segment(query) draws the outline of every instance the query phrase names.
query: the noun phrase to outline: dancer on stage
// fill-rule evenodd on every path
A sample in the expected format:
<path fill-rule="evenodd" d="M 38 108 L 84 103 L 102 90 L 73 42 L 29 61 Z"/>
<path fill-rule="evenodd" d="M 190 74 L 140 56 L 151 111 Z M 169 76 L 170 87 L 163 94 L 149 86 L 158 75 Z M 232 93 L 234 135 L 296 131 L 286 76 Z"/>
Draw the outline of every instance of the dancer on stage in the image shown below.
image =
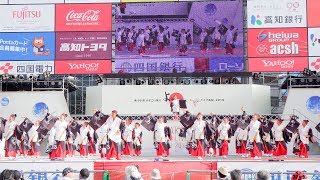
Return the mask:
<path fill-rule="evenodd" d="M 66 156 L 66 137 L 68 125 L 68 123 L 66 119 L 67 118 L 67 114 L 62 114 L 59 119 L 55 124 L 54 126 L 56 130 L 55 135 L 56 146 L 57 148 L 53 150 L 54 157 L 52 158 L 55 159 L 64 159 Z"/>
<path fill-rule="evenodd" d="M 162 115 L 158 120 L 156 124 L 155 123 L 154 138 L 154 144 L 156 149 L 156 153 L 159 158 L 161 158 L 169 156 L 169 150 L 170 148 L 168 140 L 166 136 L 166 129 L 168 128 L 165 122 L 164 123 L 164 118 Z"/>
<path fill-rule="evenodd" d="M 273 134 L 276 146 L 276 148 L 273 153 L 273 154 L 275 157 L 282 156 L 285 158 L 287 158 L 287 148 L 284 136 L 285 127 L 286 127 L 283 122 L 283 119 L 278 119 L 274 124 L 272 128 L 272 132 Z"/>
<path fill-rule="evenodd" d="M 200 161 L 205 155 L 205 144 L 204 139 L 205 137 L 206 123 L 203 119 L 203 115 L 200 113 L 198 113 L 197 116 L 197 118 L 194 123 L 192 127 L 190 128 L 194 131 L 194 135 L 197 142 L 197 144 L 196 148 L 192 151 L 191 155 L 197 157 Z"/>
<path fill-rule="evenodd" d="M 217 152 L 217 148 L 218 132 L 218 127 L 219 123 L 217 117 L 216 119 L 215 115 L 209 123 L 207 123 L 206 132 L 206 137 L 208 141 L 208 152 L 210 156 L 216 156 Z"/>
<path fill-rule="evenodd" d="M 260 130 L 260 136 L 262 137 L 263 151 L 263 152 L 265 156 L 269 156 L 269 157 L 273 156 L 274 150 L 274 148 L 273 143 L 274 145 L 273 138 L 274 140 L 273 135 L 270 128 L 270 131 L 267 132 L 263 130 Z"/>
<path fill-rule="evenodd" d="M 236 29 L 235 28 L 232 24 L 230 28 L 230 29 L 227 30 L 226 35 L 226 54 L 232 54 L 234 53 L 233 50 L 235 46 L 234 45 L 235 40 L 234 37 Z"/>
<path fill-rule="evenodd" d="M 106 157 L 108 160 L 113 159 L 121 160 L 121 153 L 122 149 L 121 144 L 122 140 L 121 135 L 121 127 L 120 127 L 122 122 L 120 118 L 116 115 L 118 115 L 116 110 L 113 110 L 110 117 L 107 120 L 105 124 L 106 128 L 108 129 L 108 133 L 109 143 L 110 148 L 107 147 L 107 152 Z"/>
<path fill-rule="evenodd" d="M 128 51 L 132 52 L 134 48 L 133 33 L 133 31 L 129 29 L 128 28 L 127 43 L 127 47 Z"/>
<path fill-rule="evenodd" d="M 133 144 L 134 154 L 132 155 L 136 156 L 140 156 L 141 155 L 142 143 L 142 131 L 140 127 L 140 124 L 139 123 L 135 123 L 135 126 L 133 130 Z"/>
<path fill-rule="evenodd" d="M 88 137 L 89 135 L 88 140 L 89 138 L 88 147 L 88 151 L 89 155 L 95 155 L 96 153 L 96 147 L 97 139 L 97 135 L 94 129 L 88 125 L 89 130 Z"/>
<path fill-rule="evenodd" d="M 40 155 L 40 142 L 41 140 L 39 138 L 39 132 L 38 134 L 37 130 L 39 127 L 39 121 L 36 121 L 33 126 L 32 126 L 28 132 L 29 139 L 29 143 L 31 147 L 30 152 L 29 150 L 29 154 L 30 156 L 39 157 Z"/>
<path fill-rule="evenodd" d="M 312 143 L 314 143 L 314 139 L 312 130 L 308 125 L 309 121 L 307 120 L 303 120 L 301 125 L 299 126 L 298 131 L 298 145 L 299 149 L 297 153 L 296 154 L 301 158 L 308 158 L 309 145 L 310 141 Z"/>
<path fill-rule="evenodd" d="M 219 156 L 221 156 L 225 159 L 227 158 L 229 149 L 228 148 L 228 144 L 230 139 L 229 138 L 231 127 L 229 123 L 229 118 L 226 118 L 226 116 L 218 127 L 218 132 L 219 134 L 218 138 L 220 142 L 219 152 Z"/>
<path fill-rule="evenodd" d="M 158 46 L 159 53 L 160 51 L 161 53 L 164 52 L 164 46 L 165 46 L 164 42 L 164 38 L 165 34 L 164 35 L 164 30 L 165 29 L 161 28 L 159 33 L 158 34 L 158 43 L 159 41 Z"/>
<path fill-rule="evenodd" d="M 200 43 L 201 41 L 200 47 L 201 51 L 206 51 L 208 50 L 207 46 L 208 40 L 208 36 L 207 38 L 208 34 L 208 30 L 205 28 L 204 28 L 201 33 L 200 36 Z"/>
<path fill-rule="evenodd" d="M 5 157 L 9 157 L 9 159 L 12 159 L 16 157 L 17 153 L 17 149 L 18 145 L 17 144 L 17 140 L 15 134 L 15 130 L 17 125 L 15 121 L 16 117 L 16 114 L 12 114 L 14 115 L 11 115 L 8 121 L 6 122 L 4 134 L 5 134 Z"/>
<path fill-rule="evenodd" d="M 220 48 L 221 40 L 221 33 L 219 31 L 218 27 L 215 27 L 214 31 L 212 35 L 213 42 L 213 46 L 215 49 Z"/>
<path fill-rule="evenodd" d="M 30 146 L 29 141 L 29 137 L 27 133 L 23 131 L 21 137 L 22 138 L 17 140 L 20 140 L 20 149 L 19 147 L 20 152 L 20 156 L 25 157 L 27 157 L 30 149 L 31 149 Z"/>
<path fill-rule="evenodd" d="M 258 119 L 259 119 L 259 115 L 257 114 L 255 114 L 252 119 L 249 125 L 248 142 L 247 148 L 250 152 L 251 157 L 253 157 L 256 159 L 261 159 L 263 147 L 261 140 L 260 132 L 260 128 L 261 124 Z"/>
<path fill-rule="evenodd" d="M 121 153 L 125 156 L 131 157 L 134 153 L 133 150 L 133 130 L 134 128 L 132 124 L 132 119 L 128 118 L 126 120 L 125 129 L 122 136 L 123 140 L 124 140 L 125 146 L 123 152 Z"/>
<path fill-rule="evenodd" d="M 71 131 L 68 130 L 67 133 L 66 151 L 66 156 L 70 157 L 74 157 L 75 155 L 76 150 L 77 148 L 75 144 L 75 139 L 76 139 L 74 135 Z"/>
<path fill-rule="evenodd" d="M 236 138 L 236 153 L 242 157 L 247 157 L 249 156 L 249 152 L 246 148 L 247 141 L 248 137 L 248 129 L 246 128 L 242 129 L 241 127 L 237 127 L 237 131 L 236 129 L 234 137 Z"/>
<path fill-rule="evenodd" d="M 187 51 L 187 37 L 186 30 L 184 29 L 181 30 L 180 41 L 180 53 L 185 54 Z"/>
<path fill-rule="evenodd" d="M 56 128 L 54 126 L 50 129 L 48 139 L 48 147 L 46 153 L 50 154 L 49 155 L 49 159 L 53 159 L 51 160 L 55 159 L 55 150 L 57 147 L 57 145 L 55 139 L 56 132 Z"/>
<path fill-rule="evenodd" d="M 81 157 L 88 157 L 89 153 L 88 152 L 88 132 L 89 134 L 88 122 L 84 122 L 81 127 L 80 130 L 80 132 L 78 136 L 79 137 L 78 140 L 79 152 Z"/>

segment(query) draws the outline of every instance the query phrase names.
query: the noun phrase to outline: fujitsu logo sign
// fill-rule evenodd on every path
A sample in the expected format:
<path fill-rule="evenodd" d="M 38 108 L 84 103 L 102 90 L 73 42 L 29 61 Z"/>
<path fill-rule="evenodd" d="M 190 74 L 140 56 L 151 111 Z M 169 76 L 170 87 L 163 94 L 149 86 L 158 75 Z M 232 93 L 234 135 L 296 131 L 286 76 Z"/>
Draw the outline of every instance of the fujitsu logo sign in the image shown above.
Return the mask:
<path fill-rule="evenodd" d="M 26 19 L 30 19 L 39 18 L 41 17 L 41 11 L 39 10 L 29 10 L 27 6 L 24 7 L 20 10 L 16 10 L 12 11 L 12 17 L 18 19 L 22 19 L 22 20 Z"/>
<path fill-rule="evenodd" d="M 66 21 L 69 22 L 94 22 L 99 20 L 99 18 L 100 10 L 88 10 L 85 12 L 76 12 L 75 10 L 71 10 L 66 16 Z"/>
<path fill-rule="evenodd" d="M 266 60 L 262 60 L 262 61 L 264 65 L 264 67 L 274 67 L 278 66 L 282 68 L 293 68 L 295 64 L 295 60 L 280 60 L 272 61 Z"/>
<path fill-rule="evenodd" d="M 97 71 L 99 67 L 99 63 L 79 63 L 81 64 L 68 63 L 68 64 L 70 68 L 70 70 L 78 70 L 93 71 Z"/>

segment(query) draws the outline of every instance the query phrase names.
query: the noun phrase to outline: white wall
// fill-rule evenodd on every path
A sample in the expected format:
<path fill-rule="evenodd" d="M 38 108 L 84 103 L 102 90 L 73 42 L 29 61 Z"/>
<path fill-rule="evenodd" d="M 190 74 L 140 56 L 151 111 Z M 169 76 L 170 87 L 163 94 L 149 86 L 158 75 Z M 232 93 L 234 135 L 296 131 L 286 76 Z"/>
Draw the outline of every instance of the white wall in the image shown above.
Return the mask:
<path fill-rule="evenodd" d="M 115 86 L 110 85 L 106 86 L 102 86 L 88 87 L 86 102 L 87 103 L 86 114 L 92 114 L 92 109 L 99 109 L 106 113 L 108 113 L 115 109 L 121 114 L 131 114 L 142 115 L 150 112 L 154 114 L 171 114 L 170 104 L 164 100 L 166 96 L 165 93 L 171 94 L 176 93 L 180 93 L 187 102 L 188 110 L 194 113 L 201 112 L 205 114 L 215 113 L 216 114 L 241 114 L 241 107 L 244 106 L 247 112 L 250 113 L 270 114 L 270 87 L 266 86 L 252 85 L 190 85 L 168 85 L 150 86 L 146 85 L 134 86 Z M 151 100 L 151 102 L 141 102 L 141 100 Z"/>
<path fill-rule="evenodd" d="M 63 113 L 69 114 L 69 112 L 65 98 L 63 92 L 59 91 L 47 91 L 49 92 L 44 91 L 38 92 L 40 91 L 34 92 L 26 91 L 22 92 L 0 92 L 0 117 L 8 118 L 13 113 L 17 114 L 17 120 L 16 118 L 17 123 L 21 122 L 24 119 L 21 117 L 27 117 L 31 120 L 34 121 L 38 120 L 42 120 L 43 116 L 35 115 L 34 112 L 34 108 L 37 103 L 42 102 L 46 104 L 51 114 L 58 116 Z"/>

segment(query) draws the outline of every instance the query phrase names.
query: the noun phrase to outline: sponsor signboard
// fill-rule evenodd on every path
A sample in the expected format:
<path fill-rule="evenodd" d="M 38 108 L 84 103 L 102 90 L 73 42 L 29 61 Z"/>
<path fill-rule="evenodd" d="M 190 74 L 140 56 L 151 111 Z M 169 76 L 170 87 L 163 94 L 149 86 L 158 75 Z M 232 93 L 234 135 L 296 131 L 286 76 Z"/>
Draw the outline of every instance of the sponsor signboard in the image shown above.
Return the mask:
<path fill-rule="evenodd" d="M 308 31 L 308 40 L 309 44 L 308 47 L 309 52 L 309 56 L 320 56 L 320 28 L 309 28 Z"/>
<path fill-rule="evenodd" d="M 309 57 L 309 68 L 311 71 L 315 71 L 320 72 L 320 57 Z"/>
<path fill-rule="evenodd" d="M 25 74 L 42 74 L 47 71 L 48 73 L 49 71 L 52 75 L 54 72 L 54 61 L 0 61 L 0 74 L 8 74 L 12 75 Z"/>
<path fill-rule="evenodd" d="M 305 69 L 303 68 L 308 68 L 308 58 L 306 57 L 283 57 L 279 58 L 249 58 L 248 63 L 249 68 L 249 72 L 297 72 L 302 71 Z"/>
<path fill-rule="evenodd" d="M 55 56 L 55 34 L 47 32 L 45 33 L 37 33 L 1 33 L 0 40 L 0 60 L 6 60 L 4 61 L 15 60 L 13 61 L 20 60 L 36 61 L 49 60 L 53 60 Z"/>
<path fill-rule="evenodd" d="M 106 74 L 111 73 L 111 68 L 112 70 L 111 64 L 111 60 L 76 60 L 78 61 L 70 60 L 59 60 L 55 61 L 55 74 Z"/>
<path fill-rule="evenodd" d="M 0 7 L 0 15 L 1 19 L 0 28 L 0 32 L 39 32 L 54 31 L 55 8 L 54 5 L 4 5 Z"/>
<path fill-rule="evenodd" d="M 247 5 L 247 12 L 248 28 L 267 28 L 300 27 L 306 27 L 307 25 L 306 0 L 252 0 L 248 0 Z"/>
<path fill-rule="evenodd" d="M 111 31 L 112 23 L 112 4 L 90 4 L 90 7 L 86 4 L 56 4 L 56 31 Z"/>
<path fill-rule="evenodd" d="M 64 3 L 64 0 L 6 0 L 9 1 L 9 4 L 44 4 L 48 3 L 49 4 L 53 4 Z"/>
<path fill-rule="evenodd" d="M 320 10 L 319 12 L 320 6 L 320 1 L 318 0 L 308 0 L 307 3 L 308 1 L 307 5 L 308 7 L 307 11 L 308 15 L 308 27 L 320 27 L 320 19 L 318 18 L 320 15 Z"/>
<path fill-rule="evenodd" d="M 179 72 L 185 71 L 190 73 L 195 71 L 195 67 L 194 60 L 193 58 L 161 58 L 159 59 L 116 59 L 115 62 L 115 70 L 117 74 L 120 70 L 120 72 L 131 73 L 172 73 L 174 68 L 175 69 Z"/>
<path fill-rule="evenodd" d="M 294 57 L 299 56 L 308 56 L 307 30 L 307 28 L 288 28 L 284 29 L 248 29 L 248 57 L 286 57 L 290 56 Z"/>
<path fill-rule="evenodd" d="M 245 71 L 244 60 L 244 58 L 242 57 L 216 57 L 214 58 L 210 58 L 209 64 L 210 72 L 240 72 Z"/>
<path fill-rule="evenodd" d="M 173 1 L 179 1 L 177 0 L 121 0 L 121 2 L 158 2 Z"/>
<path fill-rule="evenodd" d="M 111 32 L 56 32 L 56 60 L 63 59 L 83 59 L 81 60 L 88 59 L 111 59 L 111 40 L 112 42 Z"/>

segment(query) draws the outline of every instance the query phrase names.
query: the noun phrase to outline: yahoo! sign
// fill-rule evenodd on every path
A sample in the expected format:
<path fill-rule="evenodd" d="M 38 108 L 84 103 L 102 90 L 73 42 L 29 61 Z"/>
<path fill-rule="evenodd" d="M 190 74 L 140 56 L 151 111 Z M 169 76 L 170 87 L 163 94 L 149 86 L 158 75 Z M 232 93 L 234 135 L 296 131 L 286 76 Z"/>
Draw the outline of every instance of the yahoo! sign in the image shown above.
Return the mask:
<path fill-rule="evenodd" d="M 112 4 L 90 4 L 90 7 L 86 4 L 57 4 L 56 7 L 56 31 L 110 31 L 112 30 L 111 26 L 112 22 Z"/>
<path fill-rule="evenodd" d="M 106 74 L 111 73 L 111 60 L 59 60 L 55 61 L 55 74 Z"/>
<path fill-rule="evenodd" d="M 287 58 L 249 58 L 249 71 L 252 72 L 298 72 L 303 71 L 305 67 L 306 69 L 308 66 L 308 58 L 306 57 L 294 57 L 290 58 L 291 57 Z"/>

